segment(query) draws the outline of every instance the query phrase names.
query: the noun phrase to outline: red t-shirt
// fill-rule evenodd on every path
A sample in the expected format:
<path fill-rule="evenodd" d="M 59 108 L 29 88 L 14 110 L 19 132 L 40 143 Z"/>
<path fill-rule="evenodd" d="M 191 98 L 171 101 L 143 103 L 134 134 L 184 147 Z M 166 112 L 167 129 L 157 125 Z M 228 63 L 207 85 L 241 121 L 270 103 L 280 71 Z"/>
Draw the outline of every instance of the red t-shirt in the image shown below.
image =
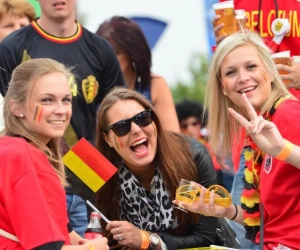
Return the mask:
<path fill-rule="evenodd" d="M 19 243 L 0 236 L 0 243 L 1 249 L 13 250 L 24 249 L 32 249 L 36 247 L 51 242 L 60 241 L 70 245 L 70 240 L 67 225 L 68 221 L 67 214 L 65 191 L 61 184 L 57 175 L 47 159 L 46 155 L 36 148 L 28 143 L 22 138 L 3 136 L 0 141 L 0 228 L 14 235 L 19 239 Z"/>
<path fill-rule="evenodd" d="M 299 190 L 300 176 L 300 170 L 293 166 L 285 162 L 280 161 L 270 156 L 266 155 L 263 163 L 260 177 L 261 201 L 265 208 L 264 217 L 264 244 L 270 249 L 281 244 L 293 249 L 300 249 L 300 194 Z M 286 100 L 283 104 L 278 107 L 272 118 L 272 122 L 276 124 L 282 136 L 294 144 L 300 146 L 300 124 L 297 119 L 300 113 L 300 102 L 293 100 Z M 259 235 L 258 233 L 256 240 L 259 241 Z"/>

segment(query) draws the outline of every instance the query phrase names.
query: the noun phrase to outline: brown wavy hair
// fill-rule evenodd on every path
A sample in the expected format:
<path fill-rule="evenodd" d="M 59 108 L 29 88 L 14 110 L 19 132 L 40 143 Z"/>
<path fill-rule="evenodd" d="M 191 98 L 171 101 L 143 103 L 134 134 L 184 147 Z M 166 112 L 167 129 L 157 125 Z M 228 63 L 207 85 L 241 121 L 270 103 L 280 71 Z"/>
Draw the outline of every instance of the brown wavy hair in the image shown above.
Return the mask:
<path fill-rule="evenodd" d="M 122 159 L 115 150 L 108 145 L 104 139 L 103 132 L 110 124 L 108 124 L 108 120 L 107 113 L 111 106 L 121 100 L 133 100 L 139 103 L 146 109 L 151 109 L 153 112 L 154 122 L 157 129 L 157 150 L 153 165 L 159 166 L 163 181 L 166 188 L 169 193 L 172 200 L 175 199 L 175 193 L 181 178 L 196 181 L 198 181 L 198 177 L 196 168 L 192 154 L 190 150 L 189 144 L 185 137 L 179 134 L 174 133 L 162 129 L 160 122 L 151 104 L 140 94 L 135 91 L 121 87 L 117 87 L 112 90 L 103 100 L 97 115 L 96 142 L 96 148 L 113 164 L 118 168 L 122 165 Z M 117 194 L 118 183 L 118 176 L 116 173 L 96 194 L 96 203 L 98 208 L 112 220 L 119 220 L 119 198 Z M 198 222 L 198 214 L 190 213 L 186 213 L 176 209 L 174 209 L 175 215 L 181 227 L 186 227 L 191 224 Z M 107 236 L 104 224 L 101 226 Z"/>

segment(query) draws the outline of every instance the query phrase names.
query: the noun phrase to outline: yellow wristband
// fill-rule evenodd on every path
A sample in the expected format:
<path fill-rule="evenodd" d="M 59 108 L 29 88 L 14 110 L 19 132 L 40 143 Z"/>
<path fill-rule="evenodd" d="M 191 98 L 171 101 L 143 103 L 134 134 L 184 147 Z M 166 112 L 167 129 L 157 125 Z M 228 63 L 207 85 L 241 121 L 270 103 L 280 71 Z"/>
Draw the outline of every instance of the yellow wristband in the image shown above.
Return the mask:
<path fill-rule="evenodd" d="M 92 244 L 88 243 L 89 244 L 85 244 L 88 248 L 88 250 L 95 250 L 95 248 Z"/>
<path fill-rule="evenodd" d="M 150 245 L 149 236 L 148 232 L 141 230 L 142 238 L 142 243 L 140 248 L 141 250 L 145 250 L 148 249 L 149 245 Z"/>
<path fill-rule="evenodd" d="M 289 157 L 293 149 L 293 144 L 287 140 L 285 140 L 285 144 L 283 148 L 280 153 L 276 156 L 274 157 L 279 160 L 284 161 Z"/>

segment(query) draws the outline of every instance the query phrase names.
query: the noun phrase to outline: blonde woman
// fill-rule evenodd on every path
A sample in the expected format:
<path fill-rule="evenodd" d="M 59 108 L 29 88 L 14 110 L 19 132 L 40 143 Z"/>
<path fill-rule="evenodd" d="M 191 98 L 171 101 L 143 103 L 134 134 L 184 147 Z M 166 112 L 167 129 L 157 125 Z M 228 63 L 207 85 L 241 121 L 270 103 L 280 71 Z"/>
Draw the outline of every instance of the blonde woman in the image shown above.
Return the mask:
<path fill-rule="evenodd" d="M 34 249 L 38 250 L 67 249 L 81 250 L 96 249 L 108 249 L 106 238 L 90 241 L 84 240 L 70 228 L 67 215 L 66 196 L 64 189 L 66 185 L 64 166 L 61 161 L 60 140 L 70 121 L 72 110 L 72 97 L 68 82 L 71 72 L 61 64 L 51 59 L 32 59 L 19 65 L 13 72 L 7 93 L 4 99 L 4 129 L 1 134 L 0 139 L 0 243 L 1 249 Z"/>
<path fill-rule="evenodd" d="M 228 218 L 244 225 L 246 230 L 246 237 L 258 243 L 262 233 L 264 249 L 278 249 L 283 246 L 293 249 L 299 249 L 300 197 L 298 190 L 300 177 L 299 165 L 294 164 L 295 153 L 300 143 L 300 124 L 294 121 L 295 117 L 299 116 L 300 110 L 300 102 L 290 95 L 282 81 L 270 56 L 270 52 L 262 40 L 257 34 L 251 33 L 244 34 L 236 33 L 224 39 L 217 48 L 210 67 L 206 97 L 206 104 L 209 110 L 208 128 L 211 132 L 210 142 L 213 150 L 217 150 L 221 140 L 223 152 L 230 153 L 230 149 L 233 142 L 234 134 L 239 133 L 242 127 L 233 110 L 245 117 L 254 124 L 248 128 L 249 124 L 244 124 L 252 137 L 248 137 L 249 146 L 245 154 L 246 162 L 245 166 L 244 189 L 241 199 L 242 207 L 233 204 L 228 208 L 224 208 L 214 204 L 212 193 L 209 204 L 204 204 L 202 199 L 191 206 L 184 203 L 184 207 L 191 211 L 213 216 Z M 261 132 L 265 119 L 276 125 L 282 137 L 286 139 L 283 146 L 279 140 L 279 147 L 271 153 L 269 148 L 265 147 L 255 139 L 255 133 Z M 257 113 L 256 117 L 245 105 L 245 97 Z M 263 232 L 258 232 L 262 223 Z M 259 219 L 262 212 L 263 221 Z M 232 117 L 228 111 L 229 107 L 231 111 Z"/>

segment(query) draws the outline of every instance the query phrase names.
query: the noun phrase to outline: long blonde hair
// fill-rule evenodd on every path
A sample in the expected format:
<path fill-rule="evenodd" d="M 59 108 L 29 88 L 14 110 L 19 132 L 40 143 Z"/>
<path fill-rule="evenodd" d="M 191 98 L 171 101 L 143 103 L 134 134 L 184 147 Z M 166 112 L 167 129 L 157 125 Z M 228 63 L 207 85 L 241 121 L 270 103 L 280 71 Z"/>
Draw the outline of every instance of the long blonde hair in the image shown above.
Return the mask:
<path fill-rule="evenodd" d="M 62 73 L 67 79 L 70 77 L 71 73 L 64 65 L 52 59 L 41 58 L 39 59 L 32 59 L 25 62 L 16 67 L 12 74 L 12 78 L 8 85 L 9 87 L 4 99 L 3 109 L 4 125 L 4 129 L 1 133 L 0 136 L 7 135 L 17 135 L 27 139 L 30 143 L 42 151 L 46 154 L 51 164 L 54 168 L 64 186 L 68 184 L 65 179 L 65 170 L 61 160 L 60 145 L 60 138 L 52 138 L 46 145 L 41 142 L 32 131 L 29 131 L 23 124 L 18 117 L 14 115 L 10 107 L 10 103 L 13 99 L 19 106 L 23 106 L 30 97 L 30 94 L 37 79 L 42 76 L 49 73 L 56 72 Z"/>
<path fill-rule="evenodd" d="M 262 114 L 270 111 L 273 104 L 281 95 L 289 94 L 279 75 L 276 67 L 271 57 L 270 58 L 271 51 L 265 44 L 258 34 L 250 32 L 246 33 L 236 33 L 231 35 L 226 38 L 218 45 L 209 68 L 208 75 L 208 79 L 205 98 L 205 108 L 208 108 L 209 116 L 207 125 L 210 135 L 210 144 L 213 152 L 217 151 L 221 146 L 223 155 L 225 156 L 229 155 L 231 151 L 231 146 L 234 142 L 234 140 L 240 140 L 239 136 L 241 131 L 241 128 L 238 122 L 231 118 L 228 112 L 228 107 L 232 108 L 239 113 L 243 114 L 243 110 L 240 108 L 227 97 L 223 93 L 220 77 L 220 71 L 221 65 L 225 57 L 232 51 L 239 47 L 250 44 L 257 50 L 258 55 L 265 66 L 268 73 L 274 80 L 271 84 L 271 94 L 266 99 L 264 103 L 258 109 Z"/>

